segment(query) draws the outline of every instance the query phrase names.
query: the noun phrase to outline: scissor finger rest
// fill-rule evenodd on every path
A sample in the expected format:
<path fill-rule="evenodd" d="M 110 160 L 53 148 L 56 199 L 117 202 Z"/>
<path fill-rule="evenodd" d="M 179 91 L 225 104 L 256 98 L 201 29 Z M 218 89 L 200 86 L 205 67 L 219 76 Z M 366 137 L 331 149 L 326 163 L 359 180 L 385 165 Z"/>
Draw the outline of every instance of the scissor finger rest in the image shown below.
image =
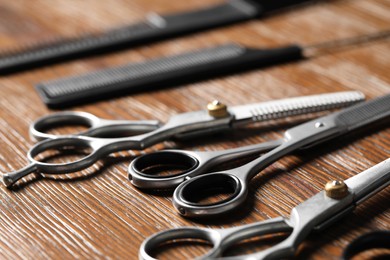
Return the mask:
<path fill-rule="evenodd" d="M 100 146 L 95 145 L 88 139 L 81 137 L 70 137 L 66 138 L 48 139 L 40 142 L 31 148 L 27 155 L 30 165 L 17 171 L 8 173 L 3 175 L 3 180 L 7 187 L 11 186 L 19 179 L 35 171 L 52 174 L 60 174 L 79 171 L 88 167 L 95 163 L 99 158 L 100 150 Z M 58 162 L 52 163 L 42 161 L 54 157 L 60 157 L 64 155 L 64 150 L 67 150 L 66 155 L 76 155 L 76 159 L 72 161 L 68 161 L 65 163 Z M 42 155 L 43 159 L 38 159 L 36 158 Z M 58 154 L 55 154 L 57 150 Z"/>

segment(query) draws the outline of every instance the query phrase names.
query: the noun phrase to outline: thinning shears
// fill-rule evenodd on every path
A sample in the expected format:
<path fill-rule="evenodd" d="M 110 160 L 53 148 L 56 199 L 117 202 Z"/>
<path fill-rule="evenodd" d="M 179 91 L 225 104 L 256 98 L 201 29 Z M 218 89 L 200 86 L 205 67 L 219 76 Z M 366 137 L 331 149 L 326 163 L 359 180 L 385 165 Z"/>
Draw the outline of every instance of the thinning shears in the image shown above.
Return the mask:
<path fill-rule="evenodd" d="M 30 135 L 38 140 L 43 140 L 31 148 L 27 155 L 30 164 L 22 169 L 3 175 L 3 182 L 8 187 L 12 186 L 18 179 L 36 171 L 44 173 L 57 174 L 69 173 L 82 170 L 92 165 L 98 160 L 111 153 L 126 150 L 141 150 L 159 142 L 180 136 L 193 136 L 230 129 L 257 121 L 280 118 L 298 114 L 302 114 L 350 105 L 365 99 L 361 92 L 352 91 L 293 98 L 228 108 L 219 103 L 211 104 L 208 110 L 203 110 L 179 114 L 171 117 L 167 123 L 163 124 L 158 121 L 127 121 L 105 120 L 83 112 L 62 112 L 43 117 L 32 124 L 30 128 Z M 85 151 L 86 147 L 92 151 L 84 157 L 70 162 L 60 163 L 51 163 L 42 161 L 38 156 L 52 150 L 57 150 L 61 155 L 65 150 L 69 152 Z M 80 124 L 90 126 L 89 130 L 72 135 L 60 136 L 47 133 L 46 130 L 55 126 Z M 109 136 L 111 138 L 102 138 Z"/>
<path fill-rule="evenodd" d="M 179 243 L 185 239 L 189 242 L 194 241 L 204 240 L 213 245 L 212 249 L 206 254 L 200 257 L 200 259 L 218 259 L 223 258 L 223 253 L 232 246 L 251 238 L 283 232 L 284 233 L 290 234 L 285 240 L 272 247 L 256 253 L 238 256 L 226 257 L 226 259 L 280 259 L 293 256 L 297 248 L 312 231 L 318 230 L 322 230 L 352 211 L 355 207 L 377 192 L 390 184 L 390 158 L 369 169 L 344 181 L 337 180 L 329 182 L 325 185 L 325 189 L 292 209 L 291 214 L 289 218 L 279 217 L 251 224 L 224 229 L 213 229 L 193 227 L 185 227 L 172 229 L 160 232 L 146 239 L 142 244 L 140 248 L 139 255 L 139 259 L 149 260 L 153 259 L 152 254 L 158 247 L 167 242 L 174 243 Z"/>
<path fill-rule="evenodd" d="M 388 120 L 386 117 L 390 116 L 390 94 L 359 104 L 331 114 L 302 124 L 289 129 L 285 132 L 283 138 L 259 144 L 232 150 L 211 152 L 201 152 L 178 150 L 167 150 L 143 155 L 132 161 L 129 167 L 129 177 L 134 185 L 141 188 L 171 188 L 177 186 L 173 195 L 173 204 L 180 214 L 187 217 L 200 217 L 221 214 L 234 209 L 243 203 L 247 198 L 249 189 L 249 181 L 268 166 L 282 157 L 300 149 L 305 149 L 334 138 L 360 127 L 365 126 L 381 119 Z M 231 169 L 208 173 L 207 169 L 213 166 L 221 165 L 235 157 L 242 157 L 255 152 L 259 153 L 264 150 L 268 152 L 244 165 Z M 174 164 L 181 166 L 184 170 L 169 176 L 163 176 L 156 174 L 159 168 L 166 170 Z M 151 169 L 157 169 L 151 174 L 147 171 Z"/>

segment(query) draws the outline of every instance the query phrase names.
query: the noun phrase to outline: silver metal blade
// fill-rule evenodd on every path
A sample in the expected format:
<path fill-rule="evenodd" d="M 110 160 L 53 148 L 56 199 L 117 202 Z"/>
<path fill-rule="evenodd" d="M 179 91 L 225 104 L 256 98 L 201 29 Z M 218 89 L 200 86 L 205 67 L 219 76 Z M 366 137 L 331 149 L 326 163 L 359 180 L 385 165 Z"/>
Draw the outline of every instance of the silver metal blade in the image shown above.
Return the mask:
<path fill-rule="evenodd" d="M 389 126 L 390 119 L 386 118 L 390 116 L 390 94 L 380 97 L 354 106 L 346 109 L 338 113 L 335 117 L 335 121 L 337 125 L 341 126 L 346 127 L 349 131 L 376 121 L 380 119 L 386 120 Z"/>
<path fill-rule="evenodd" d="M 377 192 L 390 184 L 390 157 L 380 163 L 364 171 L 363 172 L 348 179 L 345 182 L 351 192 L 355 195 L 354 198 L 356 204 L 359 204 Z"/>
<path fill-rule="evenodd" d="M 390 94 L 369 101 L 360 103 L 348 108 L 342 110 L 307 122 L 289 129 L 284 133 L 284 138 L 290 142 L 289 149 L 293 149 L 308 148 L 318 144 L 345 134 L 357 128 L 362 127 L 381 120 L 384 122 L 389 123 L 390 109 Z"/>
<path fill-rule="evenodd" d="M 238 106 L 229 108 L 229 112 L 234 116 L 233 124 L 246 124 L 252 122 L 257 122 L 289 117 L 292 116 L 316 112 L 338 108 L 349 106 L 356 103 L 364 100 L 364 94 L 357 91 L 347 91 L 345 92 L 338 92 L 334 93 L 297 97 L 272 101 L 248 105 Z"/>

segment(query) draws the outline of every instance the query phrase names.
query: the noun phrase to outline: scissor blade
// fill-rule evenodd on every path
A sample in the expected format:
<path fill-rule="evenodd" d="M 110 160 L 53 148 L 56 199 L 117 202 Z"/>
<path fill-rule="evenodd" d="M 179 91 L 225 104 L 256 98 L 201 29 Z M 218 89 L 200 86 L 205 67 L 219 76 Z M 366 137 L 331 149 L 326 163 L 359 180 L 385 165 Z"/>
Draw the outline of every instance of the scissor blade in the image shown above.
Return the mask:
<path fill-rule="evenodd" d="M 364 171 L 359 174 L 352 177 L 346 180 L 345 182 L 349 189 L 354 195 L 354 200 L 356 204 L 359 204 L 365 200 L 369 198 L 369 197 L 390 184 L 390 157 L 384 161 Z"/>
<path fill-rule="evenodd" d="M 289 129 L 285 133 L 285 139 L 289 141 L 288 149 L 292 151 L 298 148 L 307 148 L 349 132 L 359 127 L 361 127 L 382 119 L 387 120 L 390 115 L 390 94 L 365 102 L 353 106 L 326 116 L 318 118 Z"/>
<path fill-rule="evenodd" d="M 362 103 L 346 109 L 340 112 L 335 115 L 335 120 L 336 124 L 340 126 L 347 127 L 348 130 L 352 130 L 357 128 L 371 123 L 383 118 L 390 116 L 390 94 L 386 95 L 367 102 Z M 389 120 L 386 121 L 389 122 Z"/>
<path fill-rule="evenodd" d="M 354 209 L 355 205 L 362 201 L 370 195 L 389 184 L 390 176 L 390 159 L 388 159 L 375 166 L 345 181 L 346 184 L 349 188 L 350 193 L 344 197 L 339 199 L 334 199 L 327 196 L 324 190 L 298 205 L 291 211 L 291 215 L 288 223 L 294 227 L 294 231 L 292 235 L 289 239 L 290 247 L 292 247 L 302 242 L 302 241 L 313 229 L 317 230 L 321 230 L 327 227 Z"/>
<path fill-rule="evenodd" d="M 272 101 L 248 105 L 238 106 L 229 108 L 229 111 L 234 117 L 233 125 L 246 124 L 252 122 L 257 122 L 288 117 L 298 115 L 344 107 L 351 105 L 364 100 L 364 94 L 357 91 L 347 91 L 345 92 L 341 92 L 326 94 L 315 95 L 291 98 Z"/>

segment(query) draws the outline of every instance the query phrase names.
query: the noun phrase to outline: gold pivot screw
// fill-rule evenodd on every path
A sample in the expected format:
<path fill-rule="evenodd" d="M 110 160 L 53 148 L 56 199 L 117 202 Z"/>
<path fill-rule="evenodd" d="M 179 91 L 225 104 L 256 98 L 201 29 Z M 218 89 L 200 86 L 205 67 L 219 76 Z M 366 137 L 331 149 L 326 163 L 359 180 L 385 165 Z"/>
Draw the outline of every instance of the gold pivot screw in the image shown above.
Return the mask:
<path fill-rule="evenodd" d="M 217 117 L 224 117 L 228 115 L 227 107 L 226 105 L 222 103 L 217 100 L 215 100 L 211 102 L 207 105 L 208 112 L 210 116 Z"/>
<path fill-rule="evenodd" d="M 348 189 L 347 185 L 342 181 L 338 180 L 328 182 L 325 186 L 325 191 L 327 196 L 334 199 L 339 199 L 343 198 L 348 195 L 349 192 Z"/>

